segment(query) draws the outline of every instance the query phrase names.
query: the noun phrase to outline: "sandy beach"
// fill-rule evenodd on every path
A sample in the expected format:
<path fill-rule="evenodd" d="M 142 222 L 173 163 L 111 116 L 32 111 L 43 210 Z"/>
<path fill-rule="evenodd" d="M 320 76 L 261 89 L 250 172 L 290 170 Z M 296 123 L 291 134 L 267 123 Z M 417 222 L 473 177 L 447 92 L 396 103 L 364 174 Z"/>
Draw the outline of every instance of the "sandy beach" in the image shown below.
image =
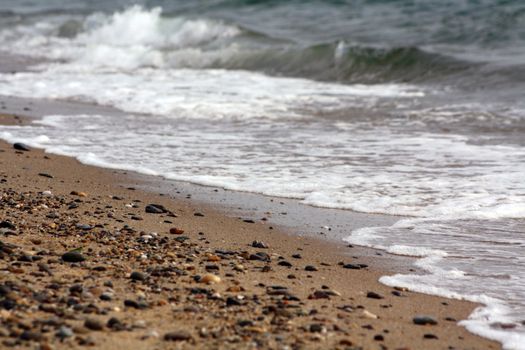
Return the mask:
<path fill-rule="evenodd" d="M 82 165 L 74 159 L 48 154 L 36 149 L 25 151 L 3 142 L 0 146 L 0 218 L 1 224 L 0 285 L 1 313 L 0 340 L 3 347 L 51 349 L 91 348 L 100 349 L 162 349 L 185 348 L 252 349 L 499 349 L 499 344 L 473 335 L 457 324 L 475 309 L 472 303 L 424 295 L 382 285 L 376 281 L 382 275 L 395 272 L 397 261 L 387 256 L 375 256 L 375 252 L 298 234 L 274 224 L 271 211 L 265 216 L 239 217 L 238 213 L 191 199 L 188 193 L 159 193 L 142 190 L 145 184 L 132 174 Z M 0 123 L 21 123 L 11 115 L 2 115 Z M 284 212 L 282 204 L 275 204 L 274 212 Z"/>

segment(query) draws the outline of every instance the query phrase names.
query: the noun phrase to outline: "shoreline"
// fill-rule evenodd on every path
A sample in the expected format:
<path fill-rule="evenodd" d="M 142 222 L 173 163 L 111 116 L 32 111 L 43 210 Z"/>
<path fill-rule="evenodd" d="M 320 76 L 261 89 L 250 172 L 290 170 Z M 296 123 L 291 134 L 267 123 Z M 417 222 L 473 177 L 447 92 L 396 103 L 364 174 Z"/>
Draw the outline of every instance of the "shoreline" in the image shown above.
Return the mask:
<path fill-rule="evenodd" d="M 71 158 L 46 154 L 40 150 L 18 153 L 2 140 L 0 146 L 3 174 L 2 191 L 12 187 L 17 193 L 31 191 L 28 198 L 41 198 L 38 192 L 51 191 L 50 201 L 57 205 L 58 218 L 49 219 L 47 210 L 37 209 L 37 218 L 17 209 L 0 209 L 2 220 L 25 221 L 32 223 L 26 232 L 1 238 L 3 242 L 18 245 L 22 251 L 37 252 L 32 240 L 45 238 L 46 255 L 54 256 L 58 262 L 48 263 L 65 275 L 77 272 L 92 289 L 104 290 L 101 280 L 112 274 L 115 296 L 112 303 L 102 302 L 107 312 L 94 318 L 107 320 L 111 314 L 120 319 L 145 321 L 146 327 L 132 327 L 123 332 L 114 332 L 109 326 L 100 331 L 86 330 L 85 314 L 76 315 L 68 322 L 76 335 L 62 344 L 53 335 L 40 331 L 53 349 L 77 345 L 89 336 L 97 348 L 111 348 L 112 344 L 125 342 L 133 348 L 170 347 L 164 336 L 171 332 L 189 332 L 190 337 L 181 341 L 184 346 L 195 348 L 221 345 L 225 348 L 249 347 L 254 342 L 266 347 L 289 345 L 304 348 L 341 348 L 345 347 L 439 349 L 450 347 L 476 349 L 502 348 L 498 343 L 475 336 L 456 324 L 467 317 L 477 305 L 471 303 L 398 290 L 382 285 L 377 281 L 380 276 L 403 268 L 402 264 L 396 265 L 392 257 L 378 256 L 371 249 L 355 247 L 350 248 L 307 235 L 295 235 L 278 223 L 272 231 L 267 221 L 241 217 L 229 206 L 203 204 L 196 195 L 186 198 L 192 187 L 186 188 L 174 197 L 157 195 L 159 188 L 144 190 L 144 178 L 118 171 L 83 165 Z M 148 279 L 140 283 L 130 282 L 130 271 L 153 265 L 148 254 L 155 255 L 147 244 L 133 247 L 133 255 L 128 252 L 109 258 L 101 254 L 105 248 L 96 236 L 104 231 L 122 232 L 124 225 L 133 226 L 133 233 L 125 232 L 126 239 L 106 242 L 109 246 L 118 250 L 121 244 L 129 244 L 130 235 L 140 240 L 140 232 L 156 232 L 185 252 L 181 258 L 169 250 L 162 251 L 162 264 L 175 266 L 187 274 L 172 273 L 165 282 L 148 272 Z M 88 260 L 75 267 L 62 262 L 59 255 L 83 240 L 89 243 Z M 199 332 L 199 326 L 217 324 L 216 317 L 223 315 L 230 297 L 242 304 L 234 306 L 233 319 L 227 319 L 225 328 L 215 337 Z M 26 276 L 25 269 L 31 271 L 26 278 L 32 278 L 37 264 L 26 262 L 20 264 L 25 273 L 12 273 L 2 259 L 2 274 L 19 282 Z M 123 298 L 131 293 L 148 301 L 148 308 L 140 311 L 123 306 Z M 145 203 L 159 203 L 170 209 L 177 217 L 144 213 Z M 222 295 L 214 300 L 208 293 L 200 304 L 187 291 L 199 287 L 210 288 Z M 71 227 L 75 234 L 48 235 L 50 221 Z M 210 272 L 222 278 L 220 283 L 209 285 L 194 280 L 193 276 Z M 439 322 L 434 326 L 420 326 L 413 323 L 415 315 L 430 315 Z M 116 270 L 96 271 L 98 281 L 89 278 L 88 273 L 93 273 L 95 258 L 97 264 L 107 264 Z M 189 243 L 176 241 L 179 236 L 168 233 L 175 226 L 185 231 Z M 28 284 L 33 288 L 43 288 L 48 279 L 44 274 Z M 250 259 L 250 255 L 259 252 L 270 254 L 270 263 Z M 69 209 L 55 202 L 59 197 L 68 203 L 80 200 L 79 208 Z M 359 270 L 341 268 L 339 262 L 370 265 Z M 271 285 L 286 286 L 293 294 L 271 292 Z M 86 234 L 77 224 L 94 221 L 93 229 Z M 98 304 L 96 293 L 85 296 L 81 294 L 82 301 Z M 250 245 L 255 240 L 263 241 L 270 248 L 255 248 Z M 243 317 L 250 318 L 249 332 L 239 324 Z M 256 295 L 259 303 L 273 310 L 268 313 L 248 295 Z M 148 255 L 146 261 L 136 259 L 142 248 Z M 232 256 L 216 253 L 216 249 L 237 252 Z M 86 197 L 71 196 L 71 191 L 86 192 Z M 244 266 L 240 272 L 232 265 L 239 262 Z M 69 283 L 64 281 L 62 292 L 68 292 Z M 273 203 L 275 213 L 284 205 Z M 209 258 L 214 255 L 219 259 L 210 264 Z M 175 290 L 180 298 L 169 299 Z M 218 269 L 206 269 L 206 265 L 217 265 Z M 305 272 L 305 266 L 313 266 L 315 270 Z M 167 188 L 160 186 L 160 192 L 167 192 Z M 174 321 L 169 326 L 162 319 Z M 153 287 L 161 284 L 160 293 Z M 37 174 L 50 174 L 52 178 Z M 172 278 L 177 279 L 174 288 Z M 293 258 L 300 253 L 301 259 Z"/>

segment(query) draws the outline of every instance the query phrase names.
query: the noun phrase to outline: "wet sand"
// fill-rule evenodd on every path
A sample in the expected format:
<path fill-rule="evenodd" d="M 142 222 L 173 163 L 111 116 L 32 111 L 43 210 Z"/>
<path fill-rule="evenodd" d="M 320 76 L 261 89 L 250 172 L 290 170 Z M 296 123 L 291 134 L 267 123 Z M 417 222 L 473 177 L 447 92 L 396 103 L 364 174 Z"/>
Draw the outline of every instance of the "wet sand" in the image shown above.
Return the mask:
<path fill-rule="evenodd" d="M 173 183 L 160 185 L 158 181 L 134 174 L 82 165 L 74 159 L 47 154 L 39 150 L 17 151 L 9 144 L 0 142 L 0 219 L 2 223 L 0 271 L 1 281 L 0 341 L 3 346 L 50 349 L 93 347 L 99 349 L 232 348 L 468 349 L 498 349 L 501 345 L 469 333 L 456 322 L 467 317 L 477 305 L 467 302 L 440 298 L 387 287 L 376 282 L 381 275 L 410 269 L 407 260 L 377 254 L 372 250 L 347 246 L 335 240 L 319 239 L 328 235 L 317 232 L 318 223 L 311 224 L 312 230 L 299 231 L 288 213 L 301 210 L 290 203 L 260 196 L 257 203 L 248 195 L 246 204 L 236 211 L 234 204 L 206 204 L 209 190 L 224 198 L 231 196 L 209 188 L 201 191 Z M 413 318 L 419 315 L 429 316 L 428 322 L 438 324 L 416 325 Z M 9 116 L 2 116 L 1 123 L 24 122 Z M 353 228 L 352 222 L 341 220 L 342 232 Z M 27 113 L 46 113 L 33 103 Z M 368 216 L 369 220 L 383 224 L 381 219 Z M 157 211 L 148 204 L 156 204 Z M 70 252 L 81 247 L 81 252 Z"/>

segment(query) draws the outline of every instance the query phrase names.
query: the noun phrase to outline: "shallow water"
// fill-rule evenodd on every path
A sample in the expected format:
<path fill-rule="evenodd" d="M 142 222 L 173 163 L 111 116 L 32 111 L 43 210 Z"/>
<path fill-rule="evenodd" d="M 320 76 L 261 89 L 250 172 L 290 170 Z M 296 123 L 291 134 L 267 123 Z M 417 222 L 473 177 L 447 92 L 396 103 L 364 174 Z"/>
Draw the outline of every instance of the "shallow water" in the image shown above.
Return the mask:
<path fill-rule="evenodd" d="M 308 205 L 410 217 L 390 227 L 358 229 L 347 238 L 349 242 L 379 248 L 395 254 L 419 256 L 418 266 L 429 273 L 422 276 L 401 275 L 382 277 L 382 282 L 434 294 L 467 299 L 488 304 L 462 323 L 474 332 L 502 341 L 508 349 L 523 349 L 525 330 L 523 323 L 525 262 L 521 256 L 525 243 L 525 111 L 522 93 L 525 82 L 524 5 L 517 1 L 443 2 L 431 6 L 409 2 L 283 1 L 142 2 L 142 6 L 131 6 L 132 1 L 90 2 L 76 0 L 63 7 L 56 1 L 28 1 L 18 7 L 9 1 L 0 3 L 0 37 L 7 51 L 42 59 L 30 71 L 0 74 L 0 95 L 92 102 L 121 109 L 125 114 L 51 115 L 29 126 L 0 127 L 0 137 L 10 141 L 24 141 L 52 152 L 78 157 L 84 163 L 133 170 L 177 180 L 297 199 Z"/>

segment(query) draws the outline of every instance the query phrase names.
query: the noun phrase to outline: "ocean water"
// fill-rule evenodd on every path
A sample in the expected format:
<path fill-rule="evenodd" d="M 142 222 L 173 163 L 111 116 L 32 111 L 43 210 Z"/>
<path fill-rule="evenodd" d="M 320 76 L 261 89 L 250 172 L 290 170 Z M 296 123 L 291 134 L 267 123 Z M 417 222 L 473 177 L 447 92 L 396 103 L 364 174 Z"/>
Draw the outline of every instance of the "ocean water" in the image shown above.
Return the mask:
<path fill-rule="evenodd" d="M 0 138 L 45 148 L 50 152 L 77 157 L 84 163 L 142 172 L 176 180 L 297 199 L 309 205 L 399 216 L 399 221 L 391 227 L 370 227 L 348 233 L 347 242 L 381 249 L 391 253 L 418 257 L 416 265 L 427 274 L 383 276 L 381 282 L 427 293 L 475 301 L 485 304 L 460 323 L 473 332 L 502 342 L 506 349 L 525 349 L 525 3 L 516 0 L 370 1 L 268 1 L 231 0 L 189 1 L 112 1 L 4 0 L 0 2 L 0 41 L 5 52 L 33 57 L 38 63 L 26 71 L 0 74 L 0 95 L 80 101 L 115 107 L 127 113 L 120 115 L 48 115 L 28 126 L 0 126 Z"/>

